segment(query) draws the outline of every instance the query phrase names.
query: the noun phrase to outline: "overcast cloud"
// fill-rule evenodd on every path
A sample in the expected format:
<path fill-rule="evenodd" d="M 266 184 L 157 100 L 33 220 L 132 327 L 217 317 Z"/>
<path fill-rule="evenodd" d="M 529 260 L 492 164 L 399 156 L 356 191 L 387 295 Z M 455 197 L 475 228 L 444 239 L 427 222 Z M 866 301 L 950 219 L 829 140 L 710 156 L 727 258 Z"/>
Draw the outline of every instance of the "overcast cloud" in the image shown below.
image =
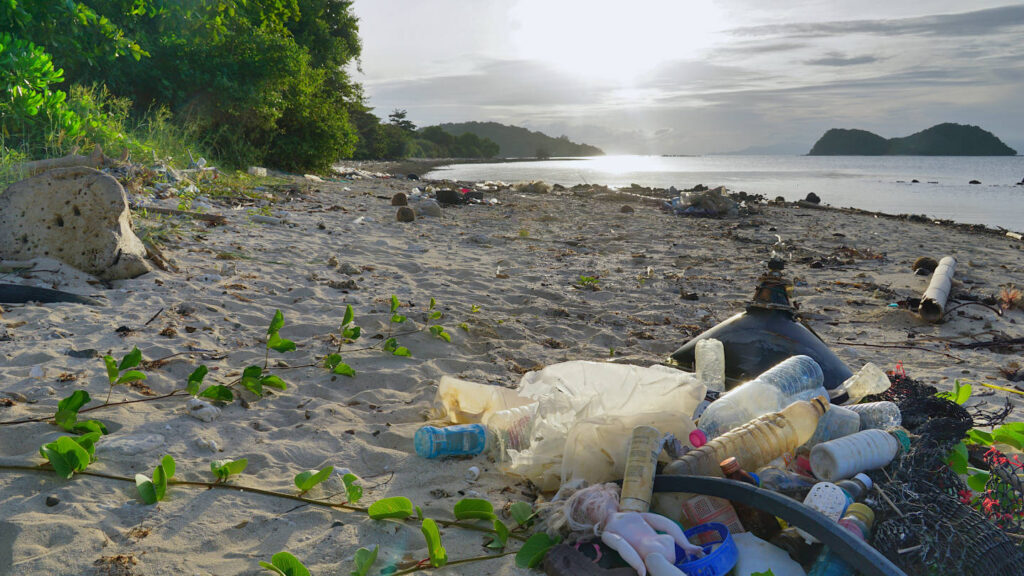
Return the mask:
<path fill-rule="evenodd" d="M 614 153 L 699 154 L 769 147 L 788 153 L 804 153 L 830 127 L 863 128 L 888 137 L 906 135 L 944 121 L 981 125 L 1018 150 L 1024 150 L 1024 117 L 1019 108 L 1024 91 L 1024 4 L 973 2 L 971 11 L 963 11 L 964 4 L 944 1 L 905 3 L 864 0 L 848 7 L 824 0 L 801 4 L 799 10 L 760 0 L 737 0 L 702 4 L 696 0 L 637 1 L 610 4 L 606 11 L 598 1 L 549 0 L 554 10 L 539 9 L 533 0 L 474 1 L 470 0 L 355 0 L 364 46 L 359 78 L 379 116 L 403 107 L 418 125 L 475 120 L 515 124 L 594 144 Z"/>

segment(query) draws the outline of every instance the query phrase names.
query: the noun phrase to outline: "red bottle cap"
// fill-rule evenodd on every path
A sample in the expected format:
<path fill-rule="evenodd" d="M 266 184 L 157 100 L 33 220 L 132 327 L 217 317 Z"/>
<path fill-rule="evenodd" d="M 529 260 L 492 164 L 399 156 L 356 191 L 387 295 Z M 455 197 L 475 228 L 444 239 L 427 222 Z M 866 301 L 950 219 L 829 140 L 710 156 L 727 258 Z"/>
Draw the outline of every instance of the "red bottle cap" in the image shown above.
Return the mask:
<path fill-rule="evenodd" d="M 707 439 L 706 435 L 701 429 L 695 429 L 691 431 L 688 437 L 690 444 L 695 448 L 699 448 L 707 443 Z"/>

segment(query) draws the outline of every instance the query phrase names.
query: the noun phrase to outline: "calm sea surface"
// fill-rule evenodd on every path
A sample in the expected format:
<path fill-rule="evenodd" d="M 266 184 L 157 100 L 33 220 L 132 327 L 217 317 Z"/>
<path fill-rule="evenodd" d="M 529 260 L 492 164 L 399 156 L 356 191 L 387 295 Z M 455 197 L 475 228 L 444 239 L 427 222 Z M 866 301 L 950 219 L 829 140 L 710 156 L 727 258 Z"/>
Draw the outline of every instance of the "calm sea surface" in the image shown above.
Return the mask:
<path fill-rule="evenodd" d="M 461 180 L 495 180 L 510 181 L 537 180 L 569 186 L 584 183 L 623 187 L 635 183 L 643 186 L 689 188 L 697 184 L 712 186 L 724 185 L 732 190 L 765 195 L 770 198 L 783 195 L 788 201 L 803 199 L 810 191 L 818 194 L 824 203 L 839 207 L 851 207 L 896 214 L 911 213 L 968 223 L 979 223 L 1024 233 L 1024 186 L 1014 186 L 1024 178 L 1024 156 L 1006 157 L 930 157 L 908 156 L 876 157 L 835 156 L 711 156 L 696 157 L 607 156 L 601 157 L 514 163 L 465 164 L 439 168 L 429 173 L 428 177 Z M 981 185 L 969 185 L 970 180 L 979 180 Z"/>

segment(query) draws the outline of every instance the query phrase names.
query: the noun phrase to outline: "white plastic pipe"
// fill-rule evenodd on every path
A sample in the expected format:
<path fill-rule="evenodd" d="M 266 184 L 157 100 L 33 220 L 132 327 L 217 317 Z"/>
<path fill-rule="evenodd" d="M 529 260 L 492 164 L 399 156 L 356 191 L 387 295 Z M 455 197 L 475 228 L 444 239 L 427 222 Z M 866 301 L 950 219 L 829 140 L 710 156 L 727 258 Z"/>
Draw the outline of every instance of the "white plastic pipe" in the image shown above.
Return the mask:
<path fill-rule="evenodd" d="M 952 279 L 955 273 L 956 261 L 951 255 L 942 259 L 933 274 L 929 285 L 922 297 L 918 310 L 920 316 L 925 320 L 932 323 L 936 322 L 942 318 L 944 309 L 951 289 Z"/>

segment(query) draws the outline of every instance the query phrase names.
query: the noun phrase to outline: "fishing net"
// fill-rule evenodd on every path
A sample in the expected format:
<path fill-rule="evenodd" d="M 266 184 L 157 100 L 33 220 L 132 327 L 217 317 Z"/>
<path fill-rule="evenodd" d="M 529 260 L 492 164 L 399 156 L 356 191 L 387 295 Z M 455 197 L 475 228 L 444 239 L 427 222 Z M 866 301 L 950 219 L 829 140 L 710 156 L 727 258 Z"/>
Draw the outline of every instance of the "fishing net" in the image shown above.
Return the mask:
<path fill-rule="evenodd" d="M 913 380 L 900 370 L 890 376 L 893 387 L 873 399 L 895 401 L 900 408 L 904 427 L 916 436 L 909 450 L 900 456 L 885 470 L 873 474 L 882 499 L 875 508 L 878 519 L 871 544 L 911 576 L 958 574 L 974 576 L 1001 576 L 1024 574 L 1024 557 L 1016 542 L 1004 530 L 1019 530 L 1024 508 L 1020 480 L 1016 477 L 1017 464 L 993 451 L 985 455 L 986 463 L 994 466 L 986 488 L 987 500 L 979 499 L 980 511 L 972 507 L 972 493 L 957 474 L 947 466 L 948 455 L 974 424 L 971 413 L 961 405 L 935 395 L 936 389 Z"/>

